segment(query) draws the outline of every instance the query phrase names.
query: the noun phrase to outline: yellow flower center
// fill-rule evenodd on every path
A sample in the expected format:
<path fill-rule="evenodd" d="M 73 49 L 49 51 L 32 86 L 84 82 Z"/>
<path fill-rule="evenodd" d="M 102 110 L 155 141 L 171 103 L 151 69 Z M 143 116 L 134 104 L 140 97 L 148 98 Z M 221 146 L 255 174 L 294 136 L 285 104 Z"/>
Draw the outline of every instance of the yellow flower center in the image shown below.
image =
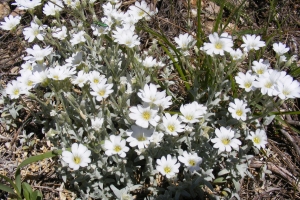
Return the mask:
<path fill-rule="evenodd" d="M 92 81 L 96 84 L 99 83 L 99 79 L 95 79 Z"/>
<path fill-rule="evenodd" d="M 189 162 L 188 162 L 190 166 L 195 166 L 195 164 L 196 164 L 194 160 L 189 160 Z"/>
<path fill-rule="evenodd" d="M 59 76 L 58 75 L 54 75 L 53 78 L 53 79 L 58 80 L 59 78 Z"/>
<path fill-rule="evenodd" d="M 170 132 L 174 132 L 175 130 L 175 126 L 173 125 L 168 125 L 168 127 L 167 127 Z"/>
<path fill-rule="evenodd" d="M 140 17 L 144 15 L 144 11 L 140 11 L 138 14 Z"/>
<path fill-rule="evenodd" d="M 27 84 L 28 86 L 32 86 L 33 82 L 32 81 L 28 81 Z"/>
<path fill-rule="evenodd" d="M 14 95 L 18 95 L 20 93 L 19 89 L 15 89 L 13 92 Z"/>
<path fill-rule="evenodd" d="M 264 70 L 262 69 L 258 69 L 257 72 L 257 74 L 263 74 L 264 72 Z"/>
<path fill-rule="evenodd" d="M 104 96 L 105 94 L 105 90 L 101 90 L 97 93 L 101 96 Z"/>
<path fill-rule="evenodd" d="M 290 91 L 288 90 L 283 90 L 283 93 L 285 96 L 290 94 Z"/>
<path fill-rule="evenodd" d="M 230 139 L 226 138 L 221 140 L 224 145 L 228 145 L 230 143 Z"/>
<path fill-rule="evenodd" d="M 243 114 L 242 110 L 237 110 L 236 113 L 239 117 L 240 116 Z"/>
<path fill-rule="evenodd" d="M 164 168 L 165 173 L 170 173 L 171 172 L 171 168 L 167 166 L 167 167 Z"/>
<path fill-rule="evenodd" d="M 35 30 L 34 33 L 35 37 L 36 36 L 41 32 L 39 30 Z"/>
<path fill-rule="evenodd" d="M 144 111 L 142 114 L 143 119 L 148 120 L 150 119 L 151 115 L 152 114 L 148 111 Z"/>
<path fill-rule="evenodd" d="M 138 137 L 137 140 L 140 141 L 145 141 L 147 139 L 142 135 Z"/>
<path fill-rule="evenodd" d="M 127 40 L 125 43 L 126 45 L 130 45 L 132 43 L 131 40 Z"/>
<path fill-rule="evenodd" d="M 81 162 L 81 158 L 77 156 L 74 157 L 74 161 L 77 165 L 78 164 Z"/>
<path fill-rule="evenodd" d="M 265 85 L 266 88 L 271 88 L 273 84 L 271 82 L 267 82 Z"/>
<path fill-rule="evenodd" d="M 247 88 L 251 87 L 252 84 L 250 82 L 246 82 L 244 85 L 246 89 Z"/>
<path fill-rule="evenodd" d="M 222 44 L 220 43 L 216 43 L 215 46 L 216 49 L 222 49 Z"/>
<path fill-rule="evenodd" d="M 193 118 L 193 116 L 189 115 L 187 116 L 186 117 L 187 120 L 192 120 Z"/>
<path fill-rule="evenodd" d="M 113 150 L 116 152 L 122 151 L 121 150 L 122 148 L 118 145 L 116 145 Z"/>
<path fill-rule="evenodd" d="M 254 137 L 253 140 L 254 143 L 259 144 L 260 142 L 260 138 L 256 137 Z"/>

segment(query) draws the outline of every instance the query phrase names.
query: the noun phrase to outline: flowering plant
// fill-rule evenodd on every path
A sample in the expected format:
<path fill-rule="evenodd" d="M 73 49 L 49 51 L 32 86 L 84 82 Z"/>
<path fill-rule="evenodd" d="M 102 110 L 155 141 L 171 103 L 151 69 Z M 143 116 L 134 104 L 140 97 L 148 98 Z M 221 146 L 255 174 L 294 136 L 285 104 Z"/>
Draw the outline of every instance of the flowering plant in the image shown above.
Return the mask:
<path fill-rule="evenodd" d="M 45 15 L 56 21 L 55 25 L 48 26 L 31 11 L 33 20 L 30 27 L 24 28 L 24 37 L 32 48 L 27 48 L 20 76 L 9 83 L 2 91 L 2 102 L 9 106 L 11 102 L 23 104 L 22 99 L 29 99 L 41 108 L 37 111 L 24 107 L 43 127 L 45 135 L 51 142 L 55 149 L 72 149 L 62 151 L 60 160 L 57 164 L 57 172 L 65 182 L 69 182 L 71 186 L 82 199 L 94 198 L 99 199 L 133 199 L 133 195 L 142 195 L 137 191 L 144 190 L 151 199 L 175 198 L 200 198 L 206 196 L 217 197 L 225 194 L 229 197 L 238 197 L 239 180 L 247 175 L 252 176 L 247 167 L 253 154 L 252 147 L 257 151 L 266 148 L 267 140 L 266 122 L 286 99 L 300 97 L 300 83 L 282 69 L 288 69 L 297 57 L 293 56 L 286 61 L 288 47 L 281 43 L 274 43 L 273 47 L 277 57 L 275 64 L 262 60 L 262 53 L 267 44 L 259 36 L 246 34 L 240 38 L 243 42 L 238 48 L 234 49 L 238 44 L 229 33 L 213 33 L 208 36 L 208 42 L 201 42 L 207 39 L 187 33 L 181 34 L 172 41 L 147 26 L 147 21 L 157 13 L 157 9 L 153 9 L 144 1 L 136 2 L 125 11 L 119 1 L 107 1 L 102 5 L 103 15 L 99 16 L 94 9 L 95 1 L 89 0 L 59 1 L 47 1 L 42 8 Z M 152 46 L 148 49 L 159 49 L 164 54 L 158 55 L 153 51 L 143 52 L 139 48 L 143 42 L 140 37 L 144 30 L 151 34 Z M 185 98 L 176 90 L 171 89 L 175 84 L 175 75 L 184 82 L 183 87 L 188 94 Z M 229 183 L 232 188 L 222 188 L 225 193 L 207 193 L 205 187 L 214 190 L 213 184 Z M 6 31 L 14 28 L 20 22 L 19 18 L 9 18 L 0 27 Z M 27 3 L 15 2 L 24 9 L 32 9 L 42 1 L 31 1 Z M 67 21 L 60 18 L 62 10 L 69 10 L 75 19 Z M 92 19 L 85 13 L 91 13 Z"/>

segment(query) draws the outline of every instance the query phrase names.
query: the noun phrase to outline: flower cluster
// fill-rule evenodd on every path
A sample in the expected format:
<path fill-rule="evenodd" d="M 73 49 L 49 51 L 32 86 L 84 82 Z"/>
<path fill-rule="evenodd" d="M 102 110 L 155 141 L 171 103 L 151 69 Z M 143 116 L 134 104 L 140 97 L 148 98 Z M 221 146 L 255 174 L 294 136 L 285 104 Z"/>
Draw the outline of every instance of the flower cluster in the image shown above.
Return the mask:
<path fill-rule="evenodd" d="M 50 1 L 32 0 L 17 0 L 14 4 L 34 15 L 33 8 L 38 9 L 50 20 L 55 18 L 55 23 L 44 24 L 35 16 L 30 24 L 23 29 L 23 36 L 32 48 L 27 48 L 20 71 L 20 76 L 10 82 L 2 92 L 4 102 L 24 102 L 27 98 L 32 100 L 41 114 L 35 121 L 42 124 L 48 138 L 56 148 L 66 148 L 71 147 L 71 151 L 62 150 L 61 165 L 57 168 L 70 179 L 75 179 L 76 186 L 83 198 L 87 197 L 98 199 L 115 198 L 132 198 L 130 192 L 139 189 L 144 180 L 156 181 L 155 175 L 160 174 L 168 179 L 174 178 L 177 183 L 166 188 L 157 188 L 158 183 L 152 183 L 153 194 L 159 194 L 163 189 L 172 191 L 168 197 L 172 198 L 172 192 L 179 195 L 181 191 L 200 192 L 193 189 L 196 183 L 206 184 L 227 171 L 231 174 L 224 178 L 229 182 L 234 179 L 236 182 L 246 174 L 249 146 L 259 149 L 267 147 L 267 134 L 260 120 L 253 116 L 255 114 L 262 118 L 271 112 L 274 105 L 279 106 L 285 99 L 300 98 L 300 83 L 281 69 L 289 67 L 295 60 L 296 55 L 287 59 L 289 48 L 280 42 L 272 44 L 276 60 L 265 60 L 259 53 L 266 45 L 260 36 L 247 34 L 241 37 L 242 44 L 238 45 L 228 33 L 211 33 L 201 48 L 195 47 L 196 41 L 191 33 L 180 34 L 172 40 L 174 44 L 171 49 L 164 48 L 166 54 L 157 56 L 162 49 L 154 39 L 149 50 L 140 51 L 141 31 L 136 26 L 138 22 L 147 23 L 158 11 L 143 0 L 124 7 L 119 0 L 109 0 L 102 5 L 103 15 L 98 19 L 94 9 L 95 0 L 54 0 Z M 13 33 L 22 18 L 10 16 L 5 18 L 0 27 Z M 59 19 L 62 11 L 71 12 L 76 20 L 68 22 Z M 17 111 L 12 104 L 5 107 L 4 113 L 8 110 L 16 119 Z M 182 82 L 188 95 L 182 96 L 180 87 L 170 87 Z M 265 100 L 269 104 L 265 109 L 259 109 Z M 199 70 L 200 61 L 204 61 L 203 70 Z M 91 14 L 93 21 L 88 18 L 85 13 Z M 215 173 L 218 168 L 225 171 Z M 199 57 L 191 59 L 190 55 Z M 225 184 L 234 187 L 236 184 Z M 85 184 L 77 184 L 80 180 Z M 77 171 L 82 166 L 83 170 Z M 61 166 L 67 166 L 73 170 Z"/>

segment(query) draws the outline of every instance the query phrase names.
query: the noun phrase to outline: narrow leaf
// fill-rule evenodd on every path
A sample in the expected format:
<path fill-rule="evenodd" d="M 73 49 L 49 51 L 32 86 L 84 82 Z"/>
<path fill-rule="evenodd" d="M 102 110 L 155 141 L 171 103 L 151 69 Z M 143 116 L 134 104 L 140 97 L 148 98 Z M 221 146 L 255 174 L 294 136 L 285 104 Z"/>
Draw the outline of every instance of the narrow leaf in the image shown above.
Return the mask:
<path fill-rule="evenodd" d="M 52 151 L 46 152 L 46 153 L 30 157 L 23 161 L 18 167 L 18 169 L 19 169 L 29 164 L 45 159 L 45 158 L 49 158 L 57 156 L 62 154 L 62 150 L 54 150 Z"/>
<path fill-rule="evenodd" d="M 21 191 L 19 191 L 16 185 L 17 184 L 14 184 L 12 180 L 7 177 L 0 174 L 0 177 L 4 179 L 9 183 L 10 183 L 10 185 L 14 188 L 17 193 L 17 194 L 20 198 L 21 194 L 20 196 Z"/>
<path fill-rule="evenodd" d="M 6 185 L 0 183 L 0 190 L 7 192 L 14 195 L 17 195 L 14 191 L 13 189 Z"/>
<path fill-rule="evenodd" d="M 20 169 L 18 168 L 15 174 L 15 180 L 16 186 L 19 192 L 20 194 L 22 190 L 21 189 L 21 178 Z"/>
<path fill-rule="evenodd" d="M 23 190 L 23 196 L 24 196 L 26 200 L 31 200 L 31 198 L 30 194 L 32 191 L 32 190 L 29 184 L 28 185 L 29 185 L 30 189 L 29 189 L 27 185 L 25 186 L 25 184 L 28 184 L 26 183 L 25 182 L 23 183 L 22 184 L 23 188 L 22 192 Z M 32 200 L 34 200 L 33 198 Z"/>

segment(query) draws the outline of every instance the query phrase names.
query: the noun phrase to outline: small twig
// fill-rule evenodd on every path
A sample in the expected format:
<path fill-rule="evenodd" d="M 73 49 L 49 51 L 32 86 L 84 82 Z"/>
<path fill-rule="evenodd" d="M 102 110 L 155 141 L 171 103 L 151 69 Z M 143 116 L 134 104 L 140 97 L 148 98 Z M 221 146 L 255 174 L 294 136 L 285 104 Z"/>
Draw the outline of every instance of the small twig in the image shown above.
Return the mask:
<path fill-rule="evenodd" d="M 286 120 L 287 123 L 294 125 L 300 126 L 300 121 L 290 120 Z"/>
<path fill-rule="evenodd" d="M 11 145 L 11 149 L 14 143 L 17 139 L 25 125 L 25 123 L 26 123 L 28 118 L 30 117 L 30 113 L 28 114 L 27 115 L 24 120 L 24 122 L 21 126 L 16 132 L 15 130 L 14 136 L 10 144 Z"/>
<path fill-rule="evenodd" d="M 267 169 L 279 175 L 283 178 L 285 179 L 293 186 L 299 191 L 300 191 L 300 187 L 299 180 L 294 176 L 287 170 L 281 167 L 275 165 L 275 164 L 268 162 L 257 161 L 253 160 L 250 165 L 251 168 L 260 168 L 264 165 L 266 164 L 267 165 Z"/>
<path fill-rule="evenodd" d="M 32 187 L 38 188 L 50 190 L 54 192 L 60 193 L 58 192 L 63 192 L 63 190 L 50 188 L 51 187 L 41 186 L 34 186 Z"/>
<path fill-rule="evenodd" d="M 288 140 L 293 146 L 296 152 L 297 152 L 298 157 L 299 159 L 300 153 L 300 149 L 298 145 L 297 145 L 295 141 L 289 133 L 282 129 L 280 130 L 281 132 Z"/>
<path fill-rule="evenodd" d="M 10 61 L 15 59 L 21 56 L 22 54 L 23 53 L 19 54 L 16 54 L 16 55 L 4 60 L 0 61 L 0 65 L 6 64 Z M 0 69 L 8 67 L 9 66 L 3 65 L 5 66 L 0 66 Z"/>

